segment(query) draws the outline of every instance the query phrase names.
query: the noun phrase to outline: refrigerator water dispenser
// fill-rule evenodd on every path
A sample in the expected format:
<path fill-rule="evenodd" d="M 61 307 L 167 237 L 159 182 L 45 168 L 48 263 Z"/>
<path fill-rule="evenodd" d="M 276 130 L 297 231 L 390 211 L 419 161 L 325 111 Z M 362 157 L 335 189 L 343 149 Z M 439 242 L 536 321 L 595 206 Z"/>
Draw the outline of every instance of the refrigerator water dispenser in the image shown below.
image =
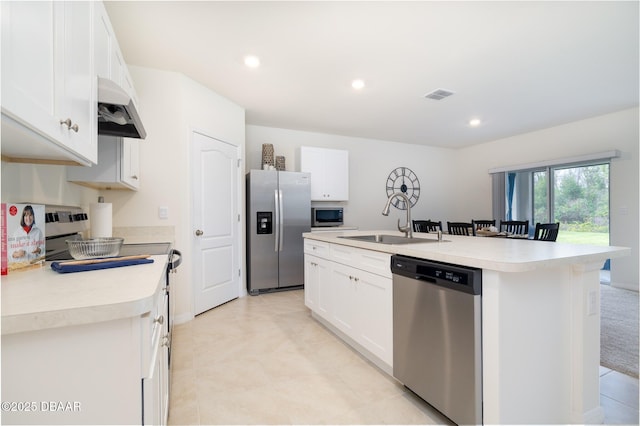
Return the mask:
<path fill-rule="evenodd" d="M 256 212 L 257 218 L 257 234 L 272 234 L 272 212 Z"/>

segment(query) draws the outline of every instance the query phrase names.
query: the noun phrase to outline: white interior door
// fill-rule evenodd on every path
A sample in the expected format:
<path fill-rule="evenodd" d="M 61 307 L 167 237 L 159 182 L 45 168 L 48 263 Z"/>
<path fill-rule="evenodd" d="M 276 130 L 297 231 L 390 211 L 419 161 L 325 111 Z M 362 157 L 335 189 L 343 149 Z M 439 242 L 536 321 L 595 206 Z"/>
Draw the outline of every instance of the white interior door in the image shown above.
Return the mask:
<path fill-rule="evenodd" d="M 240 242 L 239 197 L 239 148 L 235 146 L 194 131 L 192 135 L 193 194 L 194 288 L 194 314 L 196 315 L 238 297 L 240 292 L 240 258 L 239 254 Z"/>

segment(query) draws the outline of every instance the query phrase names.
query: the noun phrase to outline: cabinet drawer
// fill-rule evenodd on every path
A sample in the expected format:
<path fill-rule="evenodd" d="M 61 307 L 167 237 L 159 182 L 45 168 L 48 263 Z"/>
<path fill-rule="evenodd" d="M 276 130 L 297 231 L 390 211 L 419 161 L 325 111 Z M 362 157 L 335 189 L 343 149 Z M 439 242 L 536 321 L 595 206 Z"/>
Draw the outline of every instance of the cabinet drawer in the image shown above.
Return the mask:
<path fill-rule="evenodd" d="M 391 265 L 391 255 L 392 254 L 358 249 L 359 268 L 385 277 L 391 278 L 392 276 L 390 267 Z"/>
<path fill-rule="evenodd" d="M 341 264 L 386 277 L 391 278 L 390 262 L 391 254 L 336 244 L 330 244 L 330 260 Z"/>
<path fill-rule="evenodd" d="M 304 253 L 313 255 L 324 258 L 329 258 L 329 250 L 330 244 L 325 242 L 312 240 L 308 239 L 304 239 Z"/>
<path fill-rule="evenodd" d="M 355 265 L 357 257 L 357 249 L 352 247 L 334 244 L 331 244 L 330 248 L 330 252 L 331 260 L 335 262 L 343 264 L 348 266 L 359 267 Z"/>

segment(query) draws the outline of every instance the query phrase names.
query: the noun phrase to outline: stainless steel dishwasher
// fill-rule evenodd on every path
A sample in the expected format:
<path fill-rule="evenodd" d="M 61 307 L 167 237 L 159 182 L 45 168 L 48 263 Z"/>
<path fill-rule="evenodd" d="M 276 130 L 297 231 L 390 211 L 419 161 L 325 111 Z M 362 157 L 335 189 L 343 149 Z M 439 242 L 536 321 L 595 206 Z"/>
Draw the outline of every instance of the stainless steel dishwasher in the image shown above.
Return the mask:
<path fill-rule="evenodd" d="M 393 375 L 408 388 L 454 422 L 458 424 L 482 424 L 482 386 L 481 309 L 482 269 L 473 268 L 395 255 L 391 259 L 393 279 Z"/>

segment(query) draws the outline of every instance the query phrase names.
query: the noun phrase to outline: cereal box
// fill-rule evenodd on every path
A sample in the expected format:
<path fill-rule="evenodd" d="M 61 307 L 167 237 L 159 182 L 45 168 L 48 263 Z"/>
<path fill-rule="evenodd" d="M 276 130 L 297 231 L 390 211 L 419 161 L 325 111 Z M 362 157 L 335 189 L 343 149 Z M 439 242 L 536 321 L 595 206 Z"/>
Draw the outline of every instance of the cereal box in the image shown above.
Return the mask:
<path fill-rule="evenodd" d="M 7 243 L 6 204 L 2 203 L 0 206 L 0 240 L 1 248 L 0 252 L 1 258 L 1 264 L 0 275 L 7 275 L 7 266 L 8 268 L 7 259 Z"/>
<path fill-rule="evenodd" d="M 26 268 L 35 265 L 40 265 L 44 262 L 45 256 L 45 206 L 34 204 L 18 204 L 6 203 L 6 223 L 7 245 L 6 249 L 8 268 L 9 273 L 16 270 Z"/>

